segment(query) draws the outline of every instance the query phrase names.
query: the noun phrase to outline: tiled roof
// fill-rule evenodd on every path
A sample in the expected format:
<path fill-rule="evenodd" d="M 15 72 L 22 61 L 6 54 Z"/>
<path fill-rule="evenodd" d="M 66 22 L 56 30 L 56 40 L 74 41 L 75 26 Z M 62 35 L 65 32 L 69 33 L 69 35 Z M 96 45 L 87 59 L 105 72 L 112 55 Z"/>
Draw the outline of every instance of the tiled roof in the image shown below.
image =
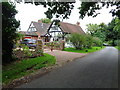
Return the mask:
<path fill-rule="evenodd" d="M 34 26 L 37 30 L 37 32 L 26 32 L 26 36 L 27 35 L 35 35 L 33 36 L 37 35 L 41 35 L 41 36 L 46 34 L 48 29 L 49 29 L 49 28 L 51 24 L 52 23 L 46 24 L 47 23 L 36 22 L 32 21 L 31 24 L 32 22 Z M 85 34 L 85 33 L 80 26 L 73 24 L 62 22 L 60 22 L 60 28 L 64 31 L 62 32 L 71 33 L 78 33 Z M 25 33 L 25 32 L 21 32 L 24 33 Z"/>
<path fill-rule="evenodd" d="M 50 25 L 50 24 L 43 23 L 33 22 L 33 24 L 37 30 L 41 35 L 45 35 L 46 34 L 48 29 Z"/>
<path fill-rule="evenodd" d="M 35 33 L 37 32 L 26 32 L 26 35 L 37 36 L 39 36 Z"/>
<path fill-rule="evenodd" d="M 85 34 L 85 33 L 81 27 L 77 25 L 63 22 L 60 22 L 60 27 L 64 32 L 71 33 L 78 33 Z"/>
<path fill-rule="evenodd" d="M 31 32 L 23 31 L 19 31 L 20 34 L 26 35 L 37 36 L 36 32 Z"/>

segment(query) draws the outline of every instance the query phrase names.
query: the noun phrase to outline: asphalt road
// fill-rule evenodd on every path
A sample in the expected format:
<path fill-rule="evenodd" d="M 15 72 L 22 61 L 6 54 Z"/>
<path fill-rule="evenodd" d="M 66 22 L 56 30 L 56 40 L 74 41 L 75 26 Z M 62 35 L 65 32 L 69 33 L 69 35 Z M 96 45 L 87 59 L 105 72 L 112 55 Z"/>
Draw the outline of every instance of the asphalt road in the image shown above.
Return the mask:
<path fill-rule="evenodd" d="M 58 68 L 43 76 L 34 80 L 31 82 L 27 84 L 24 84 L 16 88 L 118 88 L 118 50 L 113 47 L 106 47 L 106 48 L 97 52 L 92 53 L 88 55 L 85 57 L 77 59 L 74 61 L 70 62 L 66 64 L 62 67 Z"/>

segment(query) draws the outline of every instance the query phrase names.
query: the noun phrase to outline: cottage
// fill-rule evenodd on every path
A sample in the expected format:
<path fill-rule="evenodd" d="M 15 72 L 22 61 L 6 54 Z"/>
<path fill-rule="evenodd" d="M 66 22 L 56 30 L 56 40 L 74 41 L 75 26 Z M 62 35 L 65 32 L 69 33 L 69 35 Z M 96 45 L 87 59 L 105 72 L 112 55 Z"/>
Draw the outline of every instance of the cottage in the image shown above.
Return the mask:
<path fill-rule="evenodd" d="M 45 24 L 47 23 L 42 23 L 42 21 L 38 20 L 38 22 L 36 22 L 32 21 L 27 31 L 28 32 L 20 32 L 23 33 L 25 36 L 25 38 L 38 39 L 42 39 L 44 42 L 57 41 L 66 39 L 64 38 L 66 34 L 77 33 L 85 34 L 85 33 L 80 26 L 80 24 L 78 21 L 77 24 L 72 24 L 64 22 L 58 22 L 58 20 L 55 20 L 51 23 Z"/>
<path fill-rule="evenodd" d="M 48 32 L 47 31 L 51 24 L 49 23 L 50 24 L 42 23 L 42 21 L 38 20 L 38 22 L 36 22 L 32 21 L 27 31 L 27 33 L 29 33 L 33 32 L 37 35 L 37 39 L 41 39 L 45 42 L 48 42 L 49 41 L 49 37 L 46 35 L 44 35 Z"/>
<path fill-rule="evenodd" d="M 63 40 L 65 35 L 68 34 L 76 33 L 85 34 L 85 33 L 79 25 L 81 24 L 79 23 L 78 21 L 76 25 L 74 24 L 67 23 L 63 22 L 58 22 L 60 23 L 56 25 L 56 24 L 54 21 L 49 28 L 47 34 L 48 35 L 51 37 L 50 40 L 51 41 L 57 41 L 61 39 Z"/>

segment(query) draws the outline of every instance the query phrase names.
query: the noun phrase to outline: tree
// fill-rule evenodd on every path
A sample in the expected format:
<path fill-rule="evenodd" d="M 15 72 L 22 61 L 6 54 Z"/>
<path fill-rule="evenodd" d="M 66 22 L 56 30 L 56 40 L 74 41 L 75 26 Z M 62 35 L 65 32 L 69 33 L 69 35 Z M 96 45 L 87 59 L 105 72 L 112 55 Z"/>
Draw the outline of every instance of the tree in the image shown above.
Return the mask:
<path fill-rule="evenodd" d="M 117 16 L 115 19 L 115 25 L 113 29 L 115 29 L 113 30 L 118 32 L 117 36 L 119 40 L 120 38 L 120 20 Z"/>
<path fill-rule="evenodd" d="M 110 7 L 116 6 L 116 9 L 111 9 L 110 13 L 112 13 L 112 16 L 116 16 L 120 18 L 120 8 L 119 10 L 120 1 L 116 2 L 118 1 L 115 1 L 111 2 L 100 2 L 102 3 L 98 2 L 82 2 L 80 7 L 79 8 L 80 12 L 79 10 L 80 15 L 80 19 L 81 17 L 83 19 L 87 14 L 87 16 L 91 16 L 95 17 L 99 14 L 101 13 L 97 13 L 96 10 L 98 10 L 102 9 L 102 7 L 106 6 L 107 8 Z"/>
<path fill-rule="evenodd" d="M 101 40 L 97 37 L 93 37 L 93 46 L 102 46 L 103 44 L 102 40 Z"/>
<path fill-rule="evenodd" d="M 39 0 L 41 1 L 37 0 L 38 1 L 34 0 L 28 0 L 30 1 L 24 0 L 24 3 L 29 3 L 37 5 L 42 5 L 46 8 L 48 8 L 48 9 L 45 13 L 47 17 L 47 18 L 52 19 L 54 15 L 56 18 L 62 19 L 61 20 L 69 18 L 70 15 L 72 10 L 74 7 L 74 5 L 73 5 L 75 2 L 75 0 L 72 0 L 72 2 L 66 2 L 63 0 L 64 1 L 60 0 L 41 0 L 43 1 Z M 21 1 L 20 0 L 16 0 L 17 3 L 21 3 Z"/>
<path fill-rule="evenodd" d="M 119 39 L 118 38 L 118 32 L 114 27 L 116 26 L 115 22 L 115 18 L 113 18 L 111 22 L 108 24 L 107 31 L 106 40 L 108 41 L 112 41 L 112 45 L 115 46 L 115 40 Z"/>
<path fill-rule="evenodd" d="M 43 23 L 51 23 L 51 20 L 47 18 L 44 18 L 40 19 Z"/>
<path fill-rule="evenodd" d="M 88 33 L 94 37 L 97 37 L 103 41 L 103 42 L 108 41 L 109 43 L 110 44 L 114 46 L 117 44 L 115 43 L 119 41 L 116 39 L 120 39 L 120 19 L 116 17 L 117 18 L 113 18 L 113 20 L 107 25 L 103 24 L 105 23 L 98 24 L 100 25 L 94 24 L 88 24 L 87 27 Z"/>
<path fill-rule="evenodd" d="M 15 18 L 15 14 L 16 16 L 17 12 L 14 5 L 12 3 L 4 2 L 2 4 L 2 62 L 5 63 L 10 63 L 8 62 L 12 61 L 12 50 L 14 42 L 14 40 L 15 40 L 17 35 L 16 30 L 19 26 L 20 25 L 19 20 L 18 22 Z"/>
<path fill-rule="evenodd" d="M 91 34 L 93 37 L 94 35 L 97 31 L 99 29 L 99 25 L 95 24 L 90 24 L 92 23 L 86 25 L 87 27 L 87 33 Z"/>
<path fill-rule="evenodd" d="M 87 33 L 93 36 L 93 37 L 97 37 L 103 41 L 105 41 L 106 37 L 106 30 L 107 26 L 103 23 L 99 24 L 101 25 L 93 24 L 87 24 Z"/>
<path fill-rule="evenodd" d="M 48 8 L 48 9 L 45 13 L 47 17 L 47 18 L 52 19 L 54 15 L 55 16 L 57 17 L 55 18 L 61 18 L 62 20 L 64 19 L 68 19 L 70 15 L 72 10 L 73 10 L 74 6 L 75 0 L 67 0 L 65 3 L 65 0 L 39 0 L 41 1 L 37 0 L 38 1 L 34 0 L 29 0 L 29 2 L 26 0 L 24 0 L 25 3 L 29 3 L 37 5 L 42 5 L 46 8 Z M 108 2 L 98 2 L 94 1 L 96 2 L 82 2 L 79 8 L 80 18 L 82 18 L 83 19 L 86 15 L 95 17 L 99 14 L 101 13 L 96 13 L 96 9 L 97 10 L 103 9 L 101 8 L 105 6 L 108 8 L 108 7 L 112 7 L 116 6 L 116 9 L 111 9 L 110 13 L 112 13 L 112 16 L 118 16 L 120 19 L 120 13 L 119 15 L 120 11 L 119 9 L 120 1 L 116 2 L 118 1 Z M 15 0 L 19 3 L 22 1 L 19 0 Z"/>

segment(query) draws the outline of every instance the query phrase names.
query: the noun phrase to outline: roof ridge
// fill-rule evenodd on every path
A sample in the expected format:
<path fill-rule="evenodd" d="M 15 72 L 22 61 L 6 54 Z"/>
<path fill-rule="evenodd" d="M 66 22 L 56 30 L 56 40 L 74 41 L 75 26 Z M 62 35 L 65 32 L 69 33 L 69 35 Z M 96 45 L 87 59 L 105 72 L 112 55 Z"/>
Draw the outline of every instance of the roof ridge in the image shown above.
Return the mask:
<path fill-rule="evenodd" d="M 44 22 L 40 23 L 41 22 L 32 21 L 33 23 L 44 24 L 49 24 L 50 25 L 52 23 L 42 23 Z"/>
<path fill-rule="evenodd" d="M 66 22 L 60 22 L 63 23 L 69 24 L 73 25 L 78 26 L 78 25 Z M 79 25 L 79 27 L 80 27 L 80 26 Z"/>

